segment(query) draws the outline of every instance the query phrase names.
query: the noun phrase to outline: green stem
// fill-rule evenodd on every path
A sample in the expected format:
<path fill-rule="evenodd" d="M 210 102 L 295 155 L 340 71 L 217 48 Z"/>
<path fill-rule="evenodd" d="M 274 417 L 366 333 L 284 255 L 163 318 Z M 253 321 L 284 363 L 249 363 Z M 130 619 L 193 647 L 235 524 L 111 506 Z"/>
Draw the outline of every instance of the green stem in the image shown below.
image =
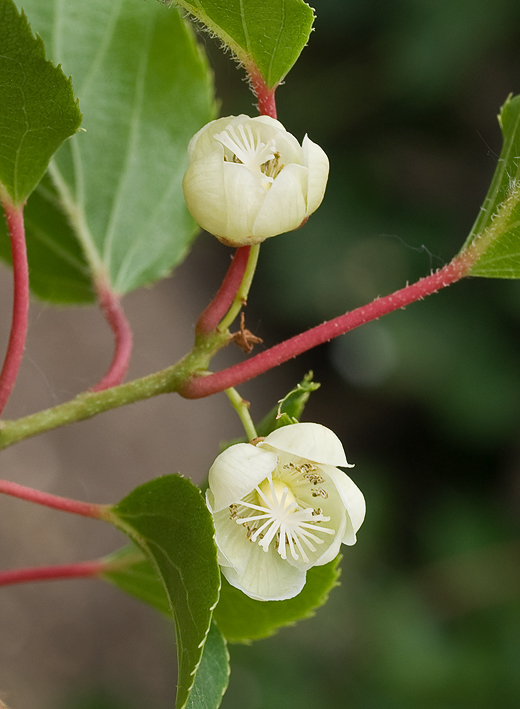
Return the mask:
<path fill-rule="evenodd" d="M 248 440 L 252 440 L 258 437 L 255 427 L 249 412 L 249 402 L 243 399 L 237 391 L 233 388 L 227 388 L 225 391 L 233 407 L 240 418 L 245 430 Z"/>
<path fill-rule="evenodd" d="M 225 332 L 233 322 L 239 313 L 241 309 L 246 303 L 258 260 L 260 245 L 252 245 L 250 252 L 245 272 L 240 286 L 230 309 L 218 326 L 219 332 Z"/>
<path fill-rule="evenodd" d="M 178 391 L 195 372 L 202 372 L 207 370 L 211 357 L 221 348 L 229 342 L 229 335 L 217 333 L 210 337 L 206 338 L 204 344 L 197 347 L 184 358 L 174 365 L 158 372 L 103 391 L 88 391 L 67 402 L 16 420 L 0 421 L 0 450 L 25 439 L 70 423 L 91 418 L 102 412 L 161 394 Z"/>

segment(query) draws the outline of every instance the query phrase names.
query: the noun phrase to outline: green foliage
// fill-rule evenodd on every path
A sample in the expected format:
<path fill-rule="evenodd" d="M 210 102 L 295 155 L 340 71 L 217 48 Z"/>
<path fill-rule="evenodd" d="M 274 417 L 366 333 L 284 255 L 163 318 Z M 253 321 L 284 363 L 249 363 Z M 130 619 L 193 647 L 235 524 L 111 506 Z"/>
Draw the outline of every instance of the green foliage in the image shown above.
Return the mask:
<path fill-rule="evenodd" d="M 0 74 L 2 78 L 0 84 L 0 182 L 14 204 L 21 205 L 41 179 L 53 154 L 65 140 L 76 132 L 81 122 L 81 114 L 74 96 L 71 82 L 57 66 L 46 60 L 43 43 L 40 38 L 34 37 L 23 12 L 19 14 L 12 0 L 0 0 Z"/>
<path fill-rule="evenodd" d="M 95 298 L 91 282 L 90 271 L 82 249 L 69 223 L 59 205 L 59 199 L 51 180 L 46 173 L 31 196 L 24 210 L 24 217 L 28 258 L 30 265 L 30 286 L 33 293 L 43 300 L 59 303 L 91 303 Z M 11 250 L 5 220 L 1 219 L 0 224 L 0 258 L 11 264 Z"/>
<path fill-rule="evenodd" d="M 262 420 L 257 427 L 257 432 L 259 436 L 266 436 L 273 431 L 283 426 L 299 422 L 306 404 L 311 393 L 319 388 L 320 384 L 312 381 L 313 377 L 313 372 L 311 371 L 304 376 L 303 380 L 282 399 L 278 403 Z"/>
<path fill-rule="evenodd" d="M 154 607 L 161 612 L 171 617 L 171 609 L 169 599 L 164 587 L 154 567 L 147 557 L 136 547 L 132 544 L 124 547 L 103 559 L 104 563 L 113 567 L 101 574 L 103 579 L 112 583 L 123 591 Z"/>
<path fill-rule="evenodd" d="M 307 581 L 302 591 L 294 598 L 282 601 L 269 601 L 265 602 L 253 600 L 237 589 L 233 587 L 223 578 L 220 600 L 214 612 L 215 621 L 225 637 L 230 642 L 247 642 L 267 637 L 273 634 L 282 627 L 293 624 L 299 620 L 313 616 L 315 609 L 326 603 L 330 591 L 338 584 L 340 555 L 334 560 L 323 566 L 316 566 L 307 571 Z"/>
<path fill-rule="evenodd" d="M 311 31 L 314 18 L 313 10 L 302 0 L 222 0 L 197 0 L 193 3 L 186 0 L 174 0 L 221 39 L 247 68 L 256 68 L 262 76 L 268 88 L 276 87 L 293 66 L 307 42 Z"/>
<path fill-rule="evenodd" d="M 122 294 L 166 276 L 183 258 L 198 229 L 188 213 L 183 200 L 181 181 L 186 165 L 186 147 L 193 134 L 215 114 L 211 73 L 190 28 L 175 11 L 155 2 L 144 3 L 139 0 L 122 0 L 113 4 L 98 0 L 86 3 L 75 0 L 65 3 L 53 1 L 28 0 L 23 4 L 33 24 L 54 56 L 72 76 L 82 107 L 86 132 L 79 133 L 59 151 L 51 165 L 50 173 L 59 195 L 61 205 L 53 204 L 53 221 L 62 225 L 50 233 L 47 224 L 51 202 L 47 206 L 46 213 L 29 225 L 29 241 L 44 233 L 49 251 L 64 252 L 68 219 L 81 243 L 94 278 L 108 277 L 112 290 Z M 63 271 L 52 275 L 53 285 L 39 285 L 36 292 L 57 302 L 85 301 L 89 299 L 82 275 L 75 289 Z"/>
<path fill-rule="evenodd" d="M 470 270 L 471 275 L 495 278 L 520 278 L 520 95 L 507 100 L 499 113 L 499 121 L 503 136 L 503 146 L 492 182 L 482 208 L 470 234 L 463 248 L 464 252 L 471 244 L 482 252 Z"/>
<path fill-rule="evenodd" d="M 205 644 L 201 662 L 196 675 L 195 681 L 186 705 L 186 709 L 217 709 L 220 705 L 224 693 L 228 684 L 230 671 L 228 654 L 226 642 L 216 625 L 212 623 Z"/>
<path fill-rule="evenodd" d="M 212 520 L 199 489 L 186 479 L 176 475 L 169 475 L 151 481 L 137 488 L 111 509 L 109 521 L 126 533 L 143 551 L 152 563 L 163 584 L 176 625 L 179 670 L 176 709 L 183 709 L 186 705 L 202 655 L 207 635 L 209 631 L 213 609 L 218 599 L 220 579 Z"/>

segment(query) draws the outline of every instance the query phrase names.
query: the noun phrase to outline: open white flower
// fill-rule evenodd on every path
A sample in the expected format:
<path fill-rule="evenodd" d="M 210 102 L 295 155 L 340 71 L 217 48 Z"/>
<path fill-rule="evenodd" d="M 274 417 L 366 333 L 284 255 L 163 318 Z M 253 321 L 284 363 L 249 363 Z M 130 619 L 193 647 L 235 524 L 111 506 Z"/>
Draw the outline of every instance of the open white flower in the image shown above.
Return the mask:
<path fill-rule="evenodd" d="M 254 599 L 266 601 L 288 599 L 298 594 L 304 586 L 307 570 L 313 566 L 326 564 L 338 555 L 341 543 L 352 545 L 356 542 L 356 533 L 365 517 L 365 501 L 361 492 L 350 478 L 335 466 L 352 467 L 347 462 L 341 442 L 332 431 L 316 423 L 298 423 L 277 429 L 255 446 L 248 443 L 233 445 L 218 456 L 209 472 L 208 506 L 213 515 L 220 564 L 224 575 L 230 583 Z"/>
<path fill-rule="evenodd" d="M 322 149 L 305 136 L 302 145 L 275 119 L 265 116 L 250 118 L 244 114 L 214 120 L 202 128 L 191 140 L 188 147 L 189 165 L 183 180 L 183 190 L 188 209 L 200 226 L 229 246 L 241 246 L 259 243 L 268 238 L 297 228 L 317 209 L 323 199 L 329 171 L 328 158 Z"/>

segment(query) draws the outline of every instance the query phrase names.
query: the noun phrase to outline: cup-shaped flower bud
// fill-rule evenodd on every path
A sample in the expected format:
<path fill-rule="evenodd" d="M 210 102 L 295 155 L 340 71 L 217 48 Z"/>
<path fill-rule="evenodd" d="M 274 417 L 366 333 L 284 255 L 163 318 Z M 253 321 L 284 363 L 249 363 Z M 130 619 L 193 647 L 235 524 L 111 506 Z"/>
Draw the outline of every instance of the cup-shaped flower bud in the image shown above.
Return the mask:
<path fill-rule="evenodd" d="M 276 120 L 265 115 L 253 118 L 242 115 L 218 119 L 207 124 L 191 140 L 188 147 L 189 165 L 183 180 L 184 195 L 189 211 L 200 226 L 228 245 L 235 247 L 260 243 L 265 239 L 297 228 L 319 207 L 325 191 L 329 168 L 328 158 L 322 149 L 305 135 L 302 145 Z"/>
<path fill-rule="evenodd" d="M 218 456 L 209 472 L 208 506 L 213 516 L 220 564 L 223 573 L 229 583 L 256 600 L 284 600 L 295 596 L 303 589 L 308 568 L 325 564 L 337 557 L 341 544 L 353 545 L 365 515 L 365 501 L 361 492 L 349 477 L 335 466 L 349 467 L 341 442 L 333 432 L 319 424 L 300 423 L 280 428 L 273 432 L 257 445 L 237 444 L 230 447 Z"/>

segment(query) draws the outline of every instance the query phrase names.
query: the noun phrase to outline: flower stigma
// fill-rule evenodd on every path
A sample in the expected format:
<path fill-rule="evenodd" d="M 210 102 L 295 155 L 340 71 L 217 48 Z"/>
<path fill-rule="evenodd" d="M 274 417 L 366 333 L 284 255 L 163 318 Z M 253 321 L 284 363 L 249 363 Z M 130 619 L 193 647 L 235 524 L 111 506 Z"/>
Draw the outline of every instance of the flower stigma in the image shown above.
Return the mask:
<path fill-rule="evenodd" d="M 232 153 L 232 161 L 243 165 L 257 176 L 264 188 L 268 190 L 276 177 L 283 167 L 279 165 L 280 155 L 276 150 L 275 140 L 271 139 L 268 143 L 262 142 L 258 130 L 252 128 L 249 124 L 240 124 L 236 126 L 231 126 L 213 137 Z M 227 155 L 223 160 L 228 161 Z"/>
<path fill-rule="evenodd" d="M 330 521 L 330 517 L 323 514 L 321 509 L 302 505 L 300 493 L 303 485 L 306 493 L 310 489 L 312 497 L 320 496 L 327 498 L 327 493 L 322 487 L 316 495 L 317 478 L 322 482 L 322 478 L 308 468 L 313 467 L 306 463 L 299 466 L 290 463 L 278 468 L 278 475 L 273 479 L 272 474 L 264 480 L 248 495 L 238 503 L 230 505 L 230 518 L 246 528 L 246 537 L 253 543 L 257 542 L 266 553 L 274 540 L 276 550 L 282 559 L 287 559 L 287 547 L 294 561 L 301 557 L 305 563 L 309 562 L 307 551 L 316 552 L 316 546 L 325 543 L 317 534 L 336 535 L 335 530 L 320 523 Z"/>

